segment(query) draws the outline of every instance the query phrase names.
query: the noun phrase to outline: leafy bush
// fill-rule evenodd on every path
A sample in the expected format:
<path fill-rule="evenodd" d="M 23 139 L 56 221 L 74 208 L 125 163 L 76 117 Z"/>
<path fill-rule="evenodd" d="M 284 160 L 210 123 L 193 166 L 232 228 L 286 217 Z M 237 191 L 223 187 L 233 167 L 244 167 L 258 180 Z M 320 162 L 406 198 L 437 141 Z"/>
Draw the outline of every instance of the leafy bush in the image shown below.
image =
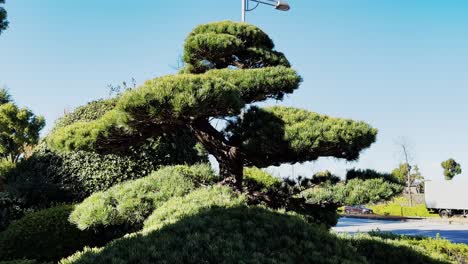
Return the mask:
<path fill-rule="evenodd" d="M 158 228 L 131 235 L 114 241 L 100 249 L 87 249 L 61 261 L 62 264 L 107 263 L 246 263 L 364 263 L 364 259 L 356 255 L 352 248 L 323 229 L 305 222 L 301 217 L 283 214 L 260 208 L 250 208 L 242 206 L 230 208 L 220 207 L 212 207 L 199 211 L 198 206 L 196 210 L 188 210 L 196 215 L 189 214 L 183 218 L 183 211 L 178 211 L 171 205 L 169 209 L 175 213 L 177 222 L 172 221 L 171 212 L 162 218 L 168 220 Z"/>
<path fill-rule="evenodd" d="M 11 260 L 23 258 L 39 260 L 40 261 L 53 261 L 69 255 L 85 246 L 94 246 L 102 244 L 100 240 L 105 238 L 98 237 L 94 232 L 83 232 L 67 221 L 74 206 L 64 205 L 29 214 L 19 220 L 14 222 L 4 231 L 0 233 L 0 260 Z"/>
<path fill-rule="evenodd" d="M 32 211 L 28 208 L 27 208 L 23 200 L 19 198 L 8 192 L 0 192 L 0 232 L 7 228 L 8 225 L 14 220 L 21 218 L 25 214 Z"/>
<path fill-rule="evenodd" d="M 367 180 L 356 179 L 350 180 L 345 183 L 340 183 L 336 185 L 328 185 L 309 189 L 303 192 L 303 196 L 311 203 L 318 204 L 324 204 L 331 203 L 339 205 L 358 205 L 378 202 L 382 200 L 387 200 L 396 195 L 402 192 L 403 188 L 401 185 L 389 182 L 381 178 L 376 178 Z"/>
<path fill-rule="evenodd" d="M 130 227 L 139 228 L 145 219 L 150 215 L 153 210 L 172 197 L 185 195 L 199 185 L 211 183 L 215 181 L 215 176 L 208 164 L 189 166 L 174 166 L 161 169 L 144 178 L 123 183 L 110 188 L 109 190 L 95 193 L 79 204 L 70 216 L 70 221 L 74 223 L 82 230 L 92 228 L 96 228 L 102 226 L 117 226 L 126 225 Z"/>
<path fill-rule="evenodd" d="M 354 179 L 368 180 L 369 179 L 383 179 L 389 182 L 400 184 L 402 184 L 399 179 L 394 176 L 393 174 L 389 173 L 383 173 L 370 169 L 352 169 L 347 171 L 346 178 L 347 181 Z"/>
<path fill-rule="evenodd" d="M 243 172 L 244 174 L 244 185 L 248 186 L 250 188 L 248 189 L 260 190 L 265 191 L 271 187 L 276 184 L 279 184 L 281 181 L 277 178 L 262 170 L 258 168 L 254 167 L 245 167 Z"/>
<path fill-rule="evenodd" d="M 443 239 L 438 236 L 436 238 L 419 236 L 411 236 L 401 235 L 385 232 L 369 232 L 368 235 L 374 238 L 383 240 L 387 242 L 392 241 L 393 243 L 397 243 L 407 245 L 413 247 L 421 248 L 422 250 L 440 258 L 446 261 L 450 261 L 454 263 L 467 263 L 468 259 L 468 244 L 463 244 L 453 243 L 446 239 Z"/>

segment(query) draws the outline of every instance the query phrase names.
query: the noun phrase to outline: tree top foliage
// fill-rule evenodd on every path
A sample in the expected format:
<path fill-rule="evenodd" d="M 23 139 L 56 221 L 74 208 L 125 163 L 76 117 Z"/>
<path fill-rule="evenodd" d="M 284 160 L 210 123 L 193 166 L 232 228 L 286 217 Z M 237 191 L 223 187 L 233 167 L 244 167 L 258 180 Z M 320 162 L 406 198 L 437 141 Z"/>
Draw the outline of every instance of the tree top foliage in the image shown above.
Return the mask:
<path fill-rule="evenodd" d="M 290 65 L 284 54 L 275 50 L 273 42 L 265 32 L 252 25 L 226 21 L 197 26 L 188 36 L 185 42 L 183 58 L 186 66 L 177 74 L 160 77 L 147 81 L 140 87 L 124 92 L 118 99 L 114 108 L 95 121 L 75 123 L 56 130 L 49 138 L 49 143 L 53 148 L 61 150 L 74 150 L 78 149 L 103 151 L 131 146 L 146 138 L 175 131 L 184 128 L 189 128 L 206 150 L 220 162 L 221 174 L 227 170 L 234 174 L 242 175 L 242 165 L 263 167 L 285 163 L 303 162 L 325 156 L 356 160 L 361 150 L 370 146 L 376 139 L 377 130 L 365 123 L 344 119 L 334 118 L 300 109 L 288 107 L 277 107 L 259 108 L 250 104 L 270 99 L 282 100 L 285 95 L 291 93 L 299 87 L 302 79 Z M 228 120 L 228 126 L 222 130 L 215 129 L 210 122 L 213 118 Z"/>
<path fill-rule="evenodd" d="M 457 175 L 461 174 L 462 172 L 461 165 L 451 158 L 441 163 L 441 165 L 444 170 L 444 175 L 446 180 L 451 180 Z"/>
<path fill-rule="evenodd" d="M 9 22 L 5 19 L 7 19 L 7 14 L 6 10 L 2 7 L 0 7 L 0 34 L 6 29 L 7 29 Z M 4 4 L 5 2 L 5 0 L 0 0 L 0 4 Z"/>

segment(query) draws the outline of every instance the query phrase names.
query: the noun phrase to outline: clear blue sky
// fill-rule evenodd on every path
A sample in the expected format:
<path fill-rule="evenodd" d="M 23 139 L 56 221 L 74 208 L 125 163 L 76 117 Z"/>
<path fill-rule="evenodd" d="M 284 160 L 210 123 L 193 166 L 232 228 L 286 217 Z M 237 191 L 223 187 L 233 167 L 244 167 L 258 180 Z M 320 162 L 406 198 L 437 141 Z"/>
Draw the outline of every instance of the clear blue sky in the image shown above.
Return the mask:
<path fill-rule="evenodd" d="M 285 104 L 335 116 L 367 121 L 380 130 L 377 142 L 363 154 L 359 163 L 348 163 L 325 159 L 295 167 L 295 172 L 309 175 L 318 170 L 326 168 L 341 174 L 348 168 L 357 167 L 388 171 L 397 165 L 401 159 L 395 141 L 404 136 L 410 144 L 414 159 L 427 177 L 441 177 L 440 161 L 452 157 L 457 159 L 468 172 L 468 1 L 386 0 L 352 0 L 320 1 L 290 0 L 293 9 L 285 14 L 263 5 L 248 15 L 248 22 L 260 26 L 274 39 L 278 50 L 283 51 L 304 79 L 301 89 L 284 100 Z M 221 20 L 240 20 L 240 0 L 170 1 L 141 0 L 137 1 L 84 0 L 76 1 L 50 0 L 7 0 L 5 7 L 9 13 L 10 28 L 0 36 L 0 85 L 7 86 L 17 102 L 46 117 L 49 129 L 56 118 L 64 112 L 93 99 L 107 97 L 109 84 L 116 84 L 133 77 L 140 83 L 147 79 L 174 72 L 185 36 L 197 24 Z M 292 169 L 286 165 L 281 171 L 287 175 Z"/>

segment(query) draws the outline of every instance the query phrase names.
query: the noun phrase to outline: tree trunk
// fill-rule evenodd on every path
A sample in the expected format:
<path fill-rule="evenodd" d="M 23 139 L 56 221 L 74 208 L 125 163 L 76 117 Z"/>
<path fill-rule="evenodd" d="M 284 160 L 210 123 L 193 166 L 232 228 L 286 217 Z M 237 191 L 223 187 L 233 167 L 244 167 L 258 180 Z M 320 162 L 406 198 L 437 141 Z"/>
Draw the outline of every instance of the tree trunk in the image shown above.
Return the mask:
<path fill-rule="evenodd" d="M 223 157 L 216 157 L 219 164 L 219 171 L 220 175 L 224 178 L 223 183 L 227 184 L 234 187 L 238 190 L 242 190 L 243 172 L 243 164 L 238 154 L 238 148 L 232 147 L 230 151 Z"/>
<path fill-rule="evenodd" d="M 208 120 L 204 119 L 202 120 L 196 120 L 191 123 L 191 127 L 198 141 L 203 144 L 203 145 L 209 153 L 215 157 L 219 164 L 219 173 L 224 178 L 223 183 L 227 184 L 238 190 L 242 190 L 243 170 L 243 158 L 239 147 L 234 145 L 226 139 L 222 133 L 217 130 L 210 124 Z"/>

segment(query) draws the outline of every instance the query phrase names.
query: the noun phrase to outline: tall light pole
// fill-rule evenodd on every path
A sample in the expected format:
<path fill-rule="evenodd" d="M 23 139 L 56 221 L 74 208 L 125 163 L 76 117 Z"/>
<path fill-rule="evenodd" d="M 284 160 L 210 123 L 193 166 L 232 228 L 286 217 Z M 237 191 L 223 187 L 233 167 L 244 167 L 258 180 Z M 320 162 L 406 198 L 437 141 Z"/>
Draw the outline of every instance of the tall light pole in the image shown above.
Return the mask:
<path fill-rule="evenodd" d="M 243 23 L 246 21 L 246 12 L 251 11 L 255 9 L 260 5 L 258 4 L 263 4 L 272 6 L 276 9 L 282 11 L 286 11 L 290 10 L 290 7 L 288 3 L 284 1 L 280 0 L 241 0 L 242 4 L 241 3 L 242 9 L 242 13 L 241 17 Z M 257 4 L 252 8 L 250 8 L 249 5 L 250 2 L 254 2 Z"/>

